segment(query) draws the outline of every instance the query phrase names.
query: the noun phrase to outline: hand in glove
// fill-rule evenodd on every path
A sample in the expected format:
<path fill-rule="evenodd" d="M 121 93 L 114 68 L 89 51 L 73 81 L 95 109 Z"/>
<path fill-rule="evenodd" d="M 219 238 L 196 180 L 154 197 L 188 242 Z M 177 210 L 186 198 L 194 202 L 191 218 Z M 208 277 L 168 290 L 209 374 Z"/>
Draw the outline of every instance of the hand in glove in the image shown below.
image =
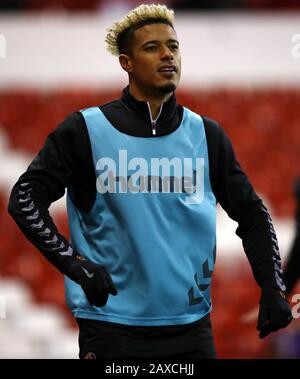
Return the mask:
<path fill-rule="evenodd" d="M 259 314 L 258 317 L 257 330 L 260 331 L 259 336 L 260 338 L 264 338 L 272 332 L 274 332 L 281 328 L 285 327 L 291 322 L 292 318 L 291 310 L 289 304 L 284 295 L 281 291 L 270 288 L 264 287 L 262 291 L 260 302 Z"/>
<path fill-rule="evenodd" d="M 113 283 L 110 275 L 104 266 L 97 264 L 87 260 L 83 259 L 79 256 L 77 256 L 77 262 L 76 267 L 71 278 L 80 284 L 90 304 L 99 307 L 104 306 L 107 302 L 109 293 L 115 296 L 118 292 Z"/>

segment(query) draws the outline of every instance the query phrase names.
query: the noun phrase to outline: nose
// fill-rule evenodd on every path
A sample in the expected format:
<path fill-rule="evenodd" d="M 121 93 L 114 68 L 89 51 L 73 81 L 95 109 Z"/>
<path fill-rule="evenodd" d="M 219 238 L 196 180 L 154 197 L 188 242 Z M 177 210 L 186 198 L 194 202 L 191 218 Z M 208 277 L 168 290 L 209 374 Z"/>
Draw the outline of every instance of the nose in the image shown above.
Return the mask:
<path fill-rule="evenodd" d="M 172 60 L 174 56 L 172 51 L 171 50 L 168 46 L 162 45 L 161 52 L 161 60 Z"/>

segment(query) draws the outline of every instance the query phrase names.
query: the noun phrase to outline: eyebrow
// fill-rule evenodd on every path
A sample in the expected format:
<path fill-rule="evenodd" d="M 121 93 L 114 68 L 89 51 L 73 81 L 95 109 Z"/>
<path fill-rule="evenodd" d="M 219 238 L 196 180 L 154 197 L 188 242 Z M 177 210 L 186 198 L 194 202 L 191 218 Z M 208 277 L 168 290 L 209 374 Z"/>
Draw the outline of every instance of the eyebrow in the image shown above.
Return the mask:
<path fill-rule="evenodd" d="M 151 41 L 147 41 L 141 45 L 143 46 L 141 47 L 144 47 L 148 45 L 149 44 L 158 44 L 162 42 L 158 40 L 149 40 Z M 168 38 L 167 43 L 173 43 L 175 42 L 178 46 L 179 44 L 179 42 L 175 39 L 169 39 Z"/>

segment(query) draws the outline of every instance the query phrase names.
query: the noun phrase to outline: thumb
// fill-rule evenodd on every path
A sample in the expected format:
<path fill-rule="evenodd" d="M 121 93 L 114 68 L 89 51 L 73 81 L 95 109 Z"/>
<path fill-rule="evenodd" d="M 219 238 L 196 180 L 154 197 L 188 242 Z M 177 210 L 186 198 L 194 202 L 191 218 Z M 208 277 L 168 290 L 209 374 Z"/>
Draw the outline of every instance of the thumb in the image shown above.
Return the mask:
<path fill-rule="evenodd" d="M 267 327 L 266 328 L 262 330 L 259 334 L 259 338 L 262 339 L 269 335 L 272 331 Z"/>
<path fill-rule="evenodd" d="M 108 273 L 107 275 L 108 285 L 108 289 L 109 293 L 113 295 L 114 296 L 115 296 L 119 293 L 118 292 L 116 288 L 113 283 L 111 276 Z"/>
<path fill-rule="evenodd" d="M 109 289 L 109 293 L 113 295 L 114 296 L 115 296 L 119 293 L 118 292 L 114 285 L 110 285 Z"/>

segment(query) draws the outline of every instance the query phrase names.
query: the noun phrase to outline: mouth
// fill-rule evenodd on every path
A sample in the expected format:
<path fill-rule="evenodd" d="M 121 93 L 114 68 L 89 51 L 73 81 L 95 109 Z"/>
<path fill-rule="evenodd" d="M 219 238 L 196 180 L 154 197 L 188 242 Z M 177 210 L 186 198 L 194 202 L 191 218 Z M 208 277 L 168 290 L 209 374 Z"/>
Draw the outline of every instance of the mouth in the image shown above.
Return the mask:
<path fill-rule="evenodd" d="M 167 65 L 160 66 L 159 70 L 158 68 L 158 72 L 159 72 L 165 75 L 169 76 L 173 76 L 177 71 L 177 67 L 175 65 L 165 64 Z"/>

